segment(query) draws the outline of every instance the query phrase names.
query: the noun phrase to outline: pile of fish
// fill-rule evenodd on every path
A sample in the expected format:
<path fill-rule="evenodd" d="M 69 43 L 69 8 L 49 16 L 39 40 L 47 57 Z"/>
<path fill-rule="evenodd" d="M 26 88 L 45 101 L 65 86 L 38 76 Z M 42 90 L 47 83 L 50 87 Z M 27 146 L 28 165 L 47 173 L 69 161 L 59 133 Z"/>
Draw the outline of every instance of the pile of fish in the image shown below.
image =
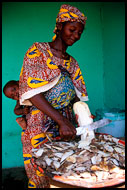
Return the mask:
<path fill-rule="evenodd" d="M 69 142 L 58 141 L 50 142 L 45 143 L 39 150 L 33 149 L 33 156 L 35 159 L 36 164 L 42 168 L 47 172 L 54 175 L 57 175 L 65 177 L 69 179 L 83 179 L 87 181 L 85 182 L 102 182 L 103 180 L 112 179 L 117 176 L 117 177 L 121 175 L 125 176 L 125 146 L 119 143 L 119 139 L 115 138 L 110 135 L 102 135 L 100 134 L 93 138 L 90 144 L 80 148 L 79 145 L 78 140 L 73 141 Z"/>

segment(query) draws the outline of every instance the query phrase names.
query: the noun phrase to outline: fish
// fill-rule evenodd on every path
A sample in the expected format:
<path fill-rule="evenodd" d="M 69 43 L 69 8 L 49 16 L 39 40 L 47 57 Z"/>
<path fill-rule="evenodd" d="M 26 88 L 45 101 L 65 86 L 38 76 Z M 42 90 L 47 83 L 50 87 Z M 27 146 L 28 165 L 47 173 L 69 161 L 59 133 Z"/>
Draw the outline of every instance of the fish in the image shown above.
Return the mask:
<path fill-rule="evenodd" d="M 61 159 L 60 162 L 62 162 L 68 157 L 74 153 L 74 151 L 72 150 L 63 154 Z"/>
<path fill-rule="evenodd" d="M 61 147 L 52 146 L 52 148 L 54 148 L 60 151 L 63 150 Z"/>
<path fill-rule="evenodd" d="M 116 152 L 121 154 L 124 153 L 123 149 L 119 148 L 120 147 L 116 147 L 114 148 Z"/>
<path fill-rule="evenodd" d="M 92 165 L 93 164 L 98 164 L 102 161 L 101 154 L 99 154 L 94 156 L 91 158 Z"/>
<path fill-rule="evenodd" d="M 112 152 L 114 151 L 113 147 L 107 144 L 104 144 L 104 148 L 107 150 L 105 151 Z"/>
<path fill-rule="evenodd" d="M 56 170 L 60 167 L 60 162 L 56 161 L 53 161 L 53 165 L 55 166 Z"/>
<path fill-rule="evenodd" d="M 75 167 L 74 166 L 73 164 L 71 165 L 70 165 L 67 167 L 65 168 L 68 170 L 70 170 Z"/>
<path fill-rule="evenodd" d="M 58 152 L 53 154 L 55 155 L 55 156 L 59 158 L 62 158 L 63 153 Z"/>
<path fill-rule="evenodd" d="M 105 181 L 103 180 L 109 179 L 107 180 L 114 178 L 114 176 L 124 176 L 125 174 L 125 146 L 119 144 L 117 140 L 113 137 L 110 135 L 105 135 L 99 134 L 101 135 L 96 135 L 94 139 L 92 139 L 90 143 L 85 146 L 81 147 L 79 147 L 80 141 L 80 139 L 76 140 L 76 139 L 70 142 L 58 141 L 53 141 L 52 144 L 49 142 L 46 143 L 41 146 L 40 150 L 37 149 L 32 151 L 32 156 L 34 156 L 35 154 L 35 162 L 47 172 L 53 175 L 57 175 L 62 176 L 68 179 L 82 179 L 89 183 L 100 182 L 98 183 Z M 36 156 L 37 151 L 41 153 L 37 155 Z"/>
<path fill-rule="evenodd" d="M 76 163 L 76 155 L 72 156 L 70 156 L 65 159 L 68 161 L 74 163 Z"/>
<path fill-rule="evenodd" d="M 47 157 L 49 156 L 45 156 L 44 159 L 45 160 L 47 165 L 50 166 L 52 161 L 54 160 L 51 159 Z"/>
<path fill-rule="evenodd" d="M 87 169 L 84 167 L 77 167 L 73 169 L 76 171 L 85 171 Z"/>
<path fill-rule="evenodd" d="M 44 150 L 43 148 L 38 149 L 40 150 L 36 149 L 38 150 L 34 152 L 37 157 L 39 157 L 43 154 Z"/>

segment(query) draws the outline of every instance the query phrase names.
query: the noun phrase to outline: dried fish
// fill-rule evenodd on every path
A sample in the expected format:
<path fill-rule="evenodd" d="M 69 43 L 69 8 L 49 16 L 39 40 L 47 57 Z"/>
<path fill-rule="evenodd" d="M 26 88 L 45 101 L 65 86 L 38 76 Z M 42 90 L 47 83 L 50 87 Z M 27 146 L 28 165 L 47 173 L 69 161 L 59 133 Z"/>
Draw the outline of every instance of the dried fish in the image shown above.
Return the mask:
<path fill-rule="evenodd" d="M 101 171 L 104 170 L 100 167 L 96 165 L 92 165 L 91 167 L 91 171 Z"/>
<path fill-rule="evenodd" d="M 44 146 L 45 146 L 50 149 L 52 148 L 51 145 L 45 143 Z"/>
<path fill-rule="evenodd" d="M 85 144 L 84 145 L 85 141 L 79 142 L 81 141 L 73 141 L 69 142 L 57 141 L 52 142 L 52 144 L 47 142 L 43 145 L 42 145 L 41 149 L 33 149 L 32 152 L 32 156 L 35 156 L 36 162 L 39 166 L 47 170 L 45 171 L 51 173 L 54 175 L 59 175 L 69 179 L 84 179 L 86 182 L 91 183 L 96 182 L 94 183 L 101 182 L 107 179 L 111 179 L 115 176 L 126 175 L 124 174 L 125 170 L 125 148 L 124 146 L 119 144 L 117 140 L 110 135 L 98 135 L 98 136 L 87 143 Z"/>
<path fill-rule="evenodd" d="M 119 148 L 120 147 L 116 147 L 114 148 L 116 152 L 121 154 L 124 153 L 123 149 Z"/>
<path fill-rule="evenodd" d="M 63 153 L 57 152 L 59 153 L 54 153 L 54 157 L 55 156 L 59 158 L 62 158 Z"/>
<path fill-rule="evenodd" d="M 108 152 L 113 152 L 114 150 L 112 147 L 107 144 L 105 144 L 104 147 Z"/>
<path fill-rule="evenodd" d="M 69 156 L 66 160 L 73 163 L 76 163 L 76 155 L 72 156 Z"/>
<path fill-rule="evenodd" d="M 67 167 L 65 168 L 68 170 L 70 170 L 75 167 L 74 166 L 73 164 L 71 165 L 70 165 Z"/>
<path fill-rule="evenodd" d="M 53 174 L 62 175 L 64 173 L 56 171 L 52 171 Z"/>
<path fill-rule="evenodd" d="M 36 149 L 38 150 L 33 153 L 37 156 L 35 157 L 39 157 L 43 154 L 44 150 L 43 148 L 38 149 L 40 150 Z"/>
<path fill-rule="evenodd" d="M 120 140 L 114 137 L 112 137 L 112 141 L 116 143 L 117 145 L 119 141 Z"/>
<path fill-rule="evenodd" d="M 73 169 L 76 171 L 85 171 L 87 169 L 84 167 L 78 167 Z"/>
<path fill-rule="evenodd" d="M 64 161 L 65 159 L 74 153 L 74 151 L 72 150 L 68 152 L 67 152 L 64 154 L 63 154 L 61 159 L 60 162 Z"/>
<path fill-rule="evenodd" d="M 110 158 L 111 161 L 117 166 L 119 166 L 119 164 L 117 160 L 113 158 Z"/>
<path fill-rule="evenodd" d="M 52 161 L 54 160 L 51 159 L 47 157 L 49 156 L 45 156 L 44 159 L 45 160 L 47 165 L 50 166 Z"/>
<path fill-rule="evenodd" d="M 95 164 L 93 165 L 98 164 L 102 161 L 101 154 L 97 154 L 99 155 L 96 155 L 91 158 L 92 164 Z"/>
<path fill-rule="evenodd" d="M 52 160 L 55 161 L 59 161 L 59 158 L 57 157 L 53 157 Z"/>
<path fill-rule="evenodd" d="M 113 153 L 112 157 L 116 159 L 117 160 L 121 159 L 120 158 L 120 157 L 117 153 Z"/>
<path fill-rule="evenodd" d="M 98 153 L 104 157 L 109 157 L 110 155 L 110 153 L 107 153 L 106 151 L 106 153 L 102 151 L 98 150 Z"/>
<path fill-rule="evenodd" d="M 60 151 L 64 150 L 60 147 L 52 146 L 52 148 L 54 148 Z"/>
<path fill-rule="evenodd" d="M 80 152 L 79 155 L 80 156 L 86 152 L 86 150 L 84 150 Z"/>
<path fill-rule="evenodd" d="M 64 173 L 63 177 L 67 177 L 71 175 L 72 175 L 72 171 L 71 170 L 67 171 L 66 173 Z"/>
<path fill-rule="evenodd" d="M 53 165 L 55 166 L 56 170 L 60 167 L 60 162 L 56 161 L 53 161 Z"/>
<path fill-rule="evenodd" d="M 59 143 L 62 144 L 65 149 L 65 146 L 72 147 L 76 146 L 75 145 L 75 143 L 67 142 L 63 142 Z"/>

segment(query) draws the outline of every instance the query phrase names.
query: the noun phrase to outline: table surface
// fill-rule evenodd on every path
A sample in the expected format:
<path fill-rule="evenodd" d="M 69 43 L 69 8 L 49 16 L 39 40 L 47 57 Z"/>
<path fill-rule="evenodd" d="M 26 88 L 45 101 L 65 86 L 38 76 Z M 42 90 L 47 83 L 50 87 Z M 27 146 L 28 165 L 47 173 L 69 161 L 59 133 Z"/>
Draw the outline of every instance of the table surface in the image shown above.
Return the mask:
<path fill-rule="evenodd" d="M 82 188 L 84 187 L 79 187 L 67 184 L 55 181 L 55 180 L 50 179 L 50 185 L 51 183 L 50 188 Z M 112 186 L 112 188 L 125 188 L 125 183 L 125 182 L 118 185 Z M 119 137 L 120 140 L 121 138 L 121 140 L 125 141 L 125 137 Z"/>

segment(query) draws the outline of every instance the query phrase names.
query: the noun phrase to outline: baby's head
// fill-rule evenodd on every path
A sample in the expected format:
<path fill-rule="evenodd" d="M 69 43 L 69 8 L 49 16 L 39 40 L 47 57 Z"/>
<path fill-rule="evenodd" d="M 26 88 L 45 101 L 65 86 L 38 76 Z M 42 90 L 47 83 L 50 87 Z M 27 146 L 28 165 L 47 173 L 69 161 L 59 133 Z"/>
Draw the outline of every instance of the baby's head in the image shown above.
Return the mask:
<path fill-rule="evenodd" d="M 4 93 L 6 97 L 16 100 L 19 100 L 19 81 L 12 80 L 8 82 L 7 82 L 4 87 L 3 90 Z"/>

